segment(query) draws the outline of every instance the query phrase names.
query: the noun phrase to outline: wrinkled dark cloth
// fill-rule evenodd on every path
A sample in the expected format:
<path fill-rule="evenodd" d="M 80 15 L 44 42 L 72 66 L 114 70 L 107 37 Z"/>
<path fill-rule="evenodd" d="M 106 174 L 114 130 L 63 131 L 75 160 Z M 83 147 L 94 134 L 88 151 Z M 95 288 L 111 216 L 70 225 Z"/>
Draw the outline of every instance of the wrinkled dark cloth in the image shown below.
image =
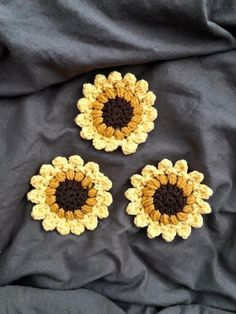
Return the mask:
<path fill-rule="evenodd" d="M 234 0 L 214 1 L 192 0 L 90 1 L 60 0 L 56 1 L 2 0 L 0 4 L 0 172 L 1 176 L 0 205 L 0 313 L 49 314 L 59 313 L 130 314 L 213 314 L 236 313 L 236 192 L 236 147 L 236 4 Z M 213 188 L 214 194 L 210 201 L 214 213 L 204 216 L 204 226 L 200 229 L 194 229 L 188 241 L 177 238 L 171 243 L 165 243 L 162 238 L 148 239 L 145 230 L 136 228 L 125 210 L 127 203 L 123 192 L 130 186 L 129 177 L 142 169 L 145 164 L 154 164 L 166 157 L 171 160 L 186 159 L 191 170 L 197 170 L 205 173 L 205 183 Z M 85 161 L 99 162 L 102 171 L 113 181 L 112 191 L 114 198 L 109 218 L 100 221 L 97 229 L 77 237 L 73 235 L 61 236 L 55 232 L 44 232 L 39 221 L 34 221 L 30 216 L 32 205 L 26 199 L 31 176 L 37 173 L 41 164 L 50 162 L 56 156 L 67 156 L 80 154 Z M 133 155 L 125 156 L 118 150 L 112 153 L 94 150 L 90 142 L 80 138 L 79 129 L 73 121 L 77 113 L 76 102 L 82 95 L 82 84 L 92 81 L 97 72 L 106 74 L 115 70 L 134 73 L 139 79 L 146 79 L 157 97 L 156 107 L 160 114 L 155 123 L 155 129 Z"/>

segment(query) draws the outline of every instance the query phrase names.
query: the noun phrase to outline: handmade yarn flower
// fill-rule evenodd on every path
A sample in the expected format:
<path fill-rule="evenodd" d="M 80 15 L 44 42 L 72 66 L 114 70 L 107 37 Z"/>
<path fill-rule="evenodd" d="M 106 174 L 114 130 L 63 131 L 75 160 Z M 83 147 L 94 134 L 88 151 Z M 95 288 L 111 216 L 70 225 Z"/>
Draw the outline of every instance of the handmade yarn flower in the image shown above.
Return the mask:
<path fill-rule="evenodd" d="M 128 189 L 125 194 L 127 199 L 131 201 L 128 205 L 126 210 L 129 215 L 135 215 L 134 224 L 138 227 L 147 227 L 147 234 L 149 238 L 153 238 L 162 234 L 163 239 L 169 242 L 173 240 L 177 234 L 184 239 L 188 238 L 191 232 L 191 227 L 198 228 L 202 227 L 203 223 L 202 214 L 207 214 L 211 212 L 210 205 L 203 200 L 209 198 L 213 192 L 207 185 L 201 183 L 204 177 L 203 174 L 197 171 L 188 172 L 188 166 L 186 160 L 178 160 L 173 167 L 171 160 L 163 159 L 157 166 L 147 165 L 142 170 L 141 175 L 136 174 L 131 177 L 131 183 L 134 187 Z"/>
<path fill-rule="evenodd" d="M 33 207 L 31 215 L 35 220 L 42 220 L 42 225 L 44 230 L 49 231 L 56 229 L 62 235 L 68 235 L 70 232 L 76 235 L 82 234 L 86 229 L 93 230 L 97 227 L 98 220 L 109 216 L 108 207 L 112 202 L 112 196 L 108 191 L 112 186 L 111 181 L 103 174 L 99 170 L 99 164 L 92 162 L 84 163 L 83 159 L 78 154 L 68 158 L 62 157 L 57 157 L 53 159 L 52 164 L 45 164 L 41 166 L 39 173 L 31 178 L 31 184 L 34 188 L 27 195 L 28 199 L 35 204 Z"/>
<path fill-rule="evenodd" d="M 94 84 L 87 83 L 83 85 L 83 92 L 84 98 L 79 99 L 77 106 L 81 113 L 77 115 L 75 121 L 82 129 L 80 133 L 81 137 L 88 140 L 92 140 L 93 146 L 99 150 L 105 149 L 105 151 L 110 152 L 116 150 L 120 145 L 124 154 L 129 154 L 133 153 L 137 150 L 138 144 L 146 142 L 147 134 L 155 127 L 153 122 L 157 117 L 157 110 L 153 107 L 156 97 L 153 92 L 148 91 L 148 83 L 144 80 L 137 81 L 136 77 L 130 73 L 125 74 L 123 79 L 121 73 L 114 71 L 109 74 L 107 79 L 104 75 L 99 74 L 95 76 Z"/>

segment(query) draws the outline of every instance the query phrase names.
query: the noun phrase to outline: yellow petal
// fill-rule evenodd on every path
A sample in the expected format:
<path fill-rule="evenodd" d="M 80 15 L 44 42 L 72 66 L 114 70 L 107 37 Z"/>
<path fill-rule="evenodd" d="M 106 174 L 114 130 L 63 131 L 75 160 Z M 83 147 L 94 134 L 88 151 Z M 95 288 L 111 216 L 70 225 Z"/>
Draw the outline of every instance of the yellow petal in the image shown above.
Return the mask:
<path fill-rule="evenodd" d="M 83 221 L 85 226 L 88 230 L 92 230 L 96 229 L 98 222 L 98 221 L 97 217 L 93 214 L 88 214 L 87 216 L 86 214 Z"/>
<path fill-rule="evenodd" d="M 92 84 L 88 83 L 85 83 L 83 86 L 83 93 L 85 97 L 91 101 L 95 100 L 99 93 L 99 92 L 96 87 Z"/>
<path fill-rule="evenodd" d="M 204 199 L 208 199 L 213 193 L 212 189 L 210 189 L 207 185 L 203 184 L 198 184 L 200 185 L 196 188 L 195 192 L 197 195 L 198 196 Z"/>
<path fill-rule="evenodd" d="M 173 241 L 176 235 L 176 230 L 174 228 L 170 227 L 166 227 L 162 229 L 162 236 L 165 241 L 169 242 Z"/>
<path fill-rule="evenodd" d="M 60 219 L 56 214 L 52 213 L 51 214 L 46 216 L 46 217 L 42 222 L 43 229 L 46 231 L 51 231 L 55 229 L 57 225 L 59 219 Z"/>
<path fill-rule="evenodd" d="M 59 219 L 56 227 L 57 231 L 62 235 L 68 235 L 70 232 L 70 226 L 66 219 L 64 218 L 60 218 L 62 219 Z"/>
<path fill-rule="evenodd" d="M 110 73 L 108 77 L 108 82 L 109 82 L 113 84 L 117 82 L 122 80 L 122 77 L 120 72 L 114 71 Z"/>
<path fill-rule="evenodd" d="M 37 189 L 45 189 L 47 187 L 49 182 L 48 181 L 44 176 L 38 175 L 36 175 L 32 177 L 30 182 L 32 186 L 36 188 Z"/>
<path fill-rule="evenodd" d="M 141 191 L 139 191 L 135 188 L 130 188 L 126 190 L 125 195 L 127 199 L 131 201 L 135 201 L 140 198 L 141 194 Z"/>
<path fill-rule="evenodd" d="M 127 214 L 132 215 L 136 215 L 141 213 L 142 207 L 140 204 L 141 203 L 135 202 L 130 202 L 127 207 L 126 210 Z"/>
<path fill-rule="evenodd" d="M 88 114 L 80 113 L 82 114 L 78 114 L 75 119 L 75 123 L 82 128 L 83 127 L 88 127 L 92 125 L 92 118 L 87 115 Z"/>
<path fill-rule="evenodd" d="M 190 236 L 191 232 L 191 226 L 187 225 L 182 225 L 181 227 L 177 229 L 177 234 L 184 239 L 186 239 Z"/>
<path fill-rule="evenodd" d="M 101 219 L 106 218 L 109 216 L 109 212 L 107 207 L 105 206 L 100 206 L 96 211 L 96 215 L 99 216 L 97 217 Z"/>
<path fill-rule="evenodd" d="M 38 204 L 34 206 L 33 207 L 31 214 L 32 218 L 36 220 L 41 220 L 45 218 L 48 213 L 50 213 L 50 210 L 48 205 L 44 204 Z"/>
<path fill-rule="evenodd" d="M 144 103 L 149 106 L 152 106 L 155 102 L 156 98 L 155 94 L 151 91 L 148 91 L 145 95 L 143 99 L 143 103 Z"/>
<path fill-rule="evenodd" d="M 98 88 L 102 89 L 104 85 L 108 84 L 107 83 L 107 79 L 106 76 L 101 74 L 97 74 L 95 77 L 94 82 L 94 84 L 98 90 Z"/>
<path fill-rule="evenodd" d="M 175 163 L 174 167 L 180 175 L 181 174 L 186 174 L 188 170 L 188 166 L 186 161 L 184 160 L 179 160 Z"/>
<path fill-rule="evenodd" d="M 76 155 L 72 155 L 74 156 L 70 156 L 69 159 L 69 164 L 74 168 L 72 169 L 77 170 L 79 167 L 79 169 L 84 165 L 84 161 L 83 160 L 80 156 Z"/>
<path fill-rule="evenodd" d="M 117 149 L 119 145 L 119 142 L 117 140 L 113 139 L 112 139 L 106 143 L 105 147 L 105 151 L 107 152 L 111 152 Z"/>
<path fill-rule="evenodd" d="M 44 203 L 46 198 L 45 195 L 45 193 L 43 191 L 35 189 L 34 189 L 29 192 L 28 192 L 27 196 L 28 200 L 29 200 L 34 203 L 38 204 L 39 203 Z"/>
<path fill-rule="evenodd" d="M 211 213 L 211 209 L 210 205 L 206 202 L 202 200 L 198 201 L 197 204 L 198 210 L 200 214 L 207 214 Z"/>
<path fill-rule="evenodd" d="M 138 144 L 135 143 L 131 141 L 127 141 L 123 143 L 122 146 L 122 150 L 125 155 L 131 154 L 136 152 L 137 148 L 138 148 Z"/>
<path fill-rule="evenodd" d="M 83 113 L 85 112 L 89 113 L 90 111 L 90 106 L 91 102 L 86 98 L 82 98 L 78 100 L 77 105 L 78 109 Z"/>
<path fill-rule="evenodd" d="M 51 178 L 55 173 L 56 171 L 54 167 L 52 165 L 48 164 L 43 164 L 45 165 L 42 165 L 40 169 L 39 174 L 46 178 L 47 180 Z"/>
<path fill-rule="evenodd" d="M 69 227 L 70 227 L 70 231 L 74 234 L 78 236 L 82 234 L 85 230 L 84 224 L 80 221 L 77 219 L 72 220 L 68 221 Z"/>
<path fill-rule="evenodd" d="M 151 223 L 148 227 L 147 230 L 147 234 L 149 238 L 153 238 L 159 236 L 162 232 L 162 228 L 159 223 L 153 222 L 155 223 Z"/>
<path fill-rule="evenodd" d="M 140 213 L 142 214 L 138 214 L 134 219 L 134 223 L 137 227 L 141 227 L 141 228 L 145 227 L 149 224 L 150 220 L 149 215 L 144 213 Z"/>
<path fill-rule="evenodd" d="M 188 174 L 188 179 L 196 183 L 201 183 L 203 181 L 204 177 L 205 176 L 201 173 L 197 171 L 193 171 Z"/>
<path fill-rule="evenodd" d="M 97 150 L 101 150 L 105 148 L 106 142 L 103 138 L 99 136 L 95 136 L 93 140 L 93 145 Z"/>
<path fill-rule="evenodd" d="M 189 221 L 192 227 L 197 228 L 198 228 L 202 227 L 203 223 L 203 219 L 201 215 L 202 214 L 198 214 L 194 213 L 195 214 L 190 214 L 189 219 Z"/>
<path fill-rule="evenodd" d="M 57 157 L 52 160 L 52 165 L 53 163 L 54 167 L 60 170 L 67 170 L 68 162 L 66 158 L 65 157 L 61 157 L 59 156 Z"/>
<path fill-rule="evenodd" d="M 133 175 L 132 175 L 130 179 L 131 181 L 131 183 L 134 187 L 139 188 L 142 186 L 143 186 L 143 177 L 141 175 L 135 174 Z"/>
<path fill-rule="evenodd" d="M 95 132 L 96 132 L 94 127 L 91 125 L 92 126 L 83 127 L 80 133 L 81 137 L 87 140 L 92 140 L 94 137 Z"/>

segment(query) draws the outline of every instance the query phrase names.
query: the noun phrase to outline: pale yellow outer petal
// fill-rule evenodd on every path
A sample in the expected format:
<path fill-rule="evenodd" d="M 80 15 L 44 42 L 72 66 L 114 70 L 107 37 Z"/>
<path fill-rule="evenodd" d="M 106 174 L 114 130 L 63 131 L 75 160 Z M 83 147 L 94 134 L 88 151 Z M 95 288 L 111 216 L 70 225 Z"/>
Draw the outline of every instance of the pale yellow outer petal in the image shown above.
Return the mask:
<path fill-rule="evenodd" d="M 153 121 L 157 118 L 158 114 L 158 113 L 156 109 L 151 107 L 152 108 L 147 108 L 149 109 L 145 110 L 145 115 L 147 119 L 147 121 Z"/>
<path fill-rule="evenodd" d="M 84 166 L 85 172 L 89 174 L 95 174 L 99 173 L 99 165 L 97 163 L 93 162 L 87 162 Z"/>
<path fill-rule="evenodd" d="M 175 163 L 174 167 L 180 175 L 181 174 L 186 174 L 188 170 L 188 166 L 186 161 L 184 160 L 179 160 Z"/>
<path fill-rule="evenodd" d="M 197 183 L 201 183 L 203 181 L 204 177 L 205 176 L 201 173 L 197 171 L 193 171 L 188 174 L 188 178 L 189 180 L 194 182 Z"/>
<path fill-rule="evenodd" d="M 99 217 L 97 218 L 103 219 L 108 217 L 109 216 L 109 212 L 107 206 L 100 206 L 98 207 L 97 207 L 95 211 L 97 216 Z"/>
<path fill-rule="evenodd" d="M 36 220 L 41 220 L 45 218 L 48 213 L 50 213 L 50 210 L 48 205 L 44 204 L 38 204 L 34 206 L 33 206 L 31 214 L 32 218 Z"/>
<path fill-rule="evenodd" d="M 103 174 L 101 173 L 97 173 L 95 177 L 96 178 L 93 178 L 96 184 L 95 183 L 95 188 L 98 188 L 100 190 L 107 190 L 107 191 L 111 189 L 112 185 L 112 183 L 110 179 Z"/>
<path fill-rule="evenodd" d="M 159 170 L 163 170 L 165 172 L 170 168 L 172 168 L 173 164 L 170 160 L 166 159 L 161 160 L 158 164 L 158 168 Z"/>
<path fill-rule="evenodd" d="M 76 155 L 72 155 L 74 156 L 70 156 L 69 159 L 69 165 L 71 165 L 75 170 L 79 169 L 84 165 L 84 161 L 83 160 L 80 156 Z"/>
<path fill-rule="evenodd" d="M 146 132 L 148 133 L 154 129 L 154 123 L 152 122 L 143 122 L 139 127 L 142 132 Z"/>
<path fill-rule="evenodd" d="M 70 229 L 71 233 L 72 233 L 78 236 L 82 234 L 85 230 L 84 224 L 79 220 L 75 219 L 73 220 L 68 220 L 68 222 Z"/>
<path fill-rule="evenodd" d="M 133 91 L 134 91 L 136 80 L 137 82 L 136 76 L 131 73 L 126 73 L 124 76 L 123 81 L 128 88 L 129 89 Z"/>
<path fill-rule="evenodd" d="M 68 161 L 67 158 L 58 156 L 59 157 L 54 158 L 52 161 L 53 166 L 57 169 L 60 170 L 67 170 L 68 165 Z"/>
<path fill-rule="evenodd" d="M 55 214 L 54 213 L 50 213 L 50 214 L 46 216 L 46 217 L 42 222 L 43 229 L 46 231 L 51 231 L 55 229 L 60 218 Z"/>
<path fill-rule="evenodd" d="M 34 189 L 29 192 L 28 192 L 27 196 L 28 200 L 29 200 L 34 203 L 39 204 L 41 204 L 45 202 L 45 193 L 43 191 L 35 189 Z"/>
<path fill-rule="evenodd" d="M 191 226 L 189 225 L 183 225 L 177 229 L 177 234 L 184 239 L 186 239 L 190 236 L 191 232 Z"/>
<path fill-rule="evenodd" d="M 96 229 L 98 223 L 98 219 L 97 219 L 96 215 L 92 214 L 88 214 L 87 216 L 86 214 L 83 220 L 83 222 L 85 226 L 88 230 L 92 230 Z"/>
<path fill-rule="evenodd" d="M 145 94 L 148 90 L 148 82 L 142 79 L 142 80 L 137 81 L 135 85 L 135 90 L 136 94 Z"/>
<path fill-rule="evenodd" d="M 148 135 L 147 133 L 140 131 L 137 130 L 129 136 L 129 139 L 132 139 L 135 143 L 140 144 L 146 142 Z"/>
<path fill-rule="evenodd" d="M 81 137 L 87 140 L 92 140 L 94 138 L 94 134 L 98 133 L 97 132 L 93 126 L 91 125 L 92 126 L 83 127 L 80 133 Z"/>
<path fill-rule="evenodd" d="M 151 91 L 148 91 L 145 95 L 143 99 L 143 103 L 145 103 L 145 104 L 150 106 L 154 105 L 156 98 L 155 94 Z"/>
<path fill-rule="evenodd" d="M 204 199 L 208 199 L 213 193 L 212 189 L 210 189 L 207 185 L 203 184 L 199 184 L 195 191 L 195 194 L 199 197 L 203 198 Z"/>
<path fill-rule="evenodd" d="M 127 207 L 126 210 L 127 214 L 132 215 L 137 215 L 142 213 L 142 207 L 139 202 L 130 202 Z"/>
<path fill-rule="evenodd" d="M 83 112 L 89 113 L 91 109 L 90 107 L 91 101 L 86 98 L 82 98 L 78 100 L 77 105 L 77 106 L 81 113 L 85 113 Z"/>
<path fill-rule="evenodd" d="M 130 188 L 126 190 L 125 195 L 127 199 L 131 201 L 135 201 L 137 200 L 141 197 L 142 193 L 141 191 L 135 188 Z"/>
<path fill-rule="evenodd" d="M 142 169 L 141 173 L 142 175 L 146 180 L 152 178 L 154 176 L 162 173 L 162 171 L 161 171 L 154 166 L 152 165 L 147 165 Z"/>
<path fill-rule="evenodd" d="M 206 202 L 202 200 L 198 201 L 197 204 L 198 210 L 200 214 L 207 214 L 211 213 L 212 210 L 211 209 L 210 205 Z"/>
<path fill-rule="evenodd" d="M 95 134 L 93 141 L 93 145 L 97 150 L 101 150 L 105 148 L 106 144 L 106 140 L 104 138 L 97 134 L 96 136 Z"/>
<path fill-rule="evenodd" d="M 95 77 L 94 82 L 94 86 L 95 84 L 96 88 L 101 90 L 103 87 L 103 86 L 107 84 L 107 80 L 106 76 L 101 74 L 97 74 Z"/>
<path fill-rule="evenodd" d="M 70 226 L 68 222 L 65 218 L 60 218 L 57 223 L 57 224 L 56 228 L 58 232 L 62 235 L 68 235 L 70 232 Z"/>
<path fill-rule="evenodd" d="M 131 176 L 130 181 L 131 179 L 131 184 L 135 187 L 141 189 L 139 188 L 143 187 L 143 176 L 142 176 L 138 174 L 135 174 Z"/>
<path fill-rule="evenodd" d="M 152 224 L 151 222 L 147 228 L 147 233 L 148 237 L 152 239 L 153 238 L 157 237 L 158 236 L 162 233 L 162 228 L 159 223 L 157 223 L 153 222 Z"/>
<path fill-rule="evenodd" d="M 100 201 L 102 205 L 110 206 L 112 203 L 113 199 L 111 193 L 107 192 L 108 191 L 103 191 L 101 195 L 99 195 Z"/>
<path fill-rule="evenodd" d="M 119 141 L 118 141 L 113 138 L 113 140 L 112 138 L 109 142 L 108 140 L 105 146 L 105 151 L 107 152 L 111 152 L 117 149 L 119 145 Z"/>
<path fill-rule="evenodd" d="M 89 83 L 85 83 L 83 86 L 83 91 L 82 91 L 84 95 L 87 99 L 91 101 L 95 100 L 98 95 L 99 95 L 99 91 L 94 85 Z"/>
<path fill-rule="evenodd" d="M 189 215 L 189 221 L 191 226 L 195 228 L 199 228 L 203 226 L 203 219 L 201 215 L 202 214 L 193 213 L 195 214 Z"/>
<path fill-rule="evenodd" d="M 32 186 L 36 188 L 37 189 L 44 189 L 48 186 L 49 180 L 47 180 L 44 176 L 38 175 L 36 175 L 32 177 L 30 182 Z"/>
<path fill-rule="evenodd" d="M 80 113 L 82 114 L 78 114 L 75 119 L 75 123 L 82 128 L 84 127 L 88 127 L 92 126 L 92 118 L 86 113 Z"/>
<path fill-rule="evenodd" d="M 134 223 L 137 227 L 141 227 L 141 228 L 145 227 L 150 223 L 150 219 L 148 215 L 144 213 L 140 213 L 142 214 L 138 214 L 134 219 Z"/>
<path fill-rule="evenodd" d="M 117 82 L 122 80 L 122 76 L 120 72 L 115 71 L 111 72 L 108 76 L 108 82 L 113 84 Z"/>
<path fill-rule="evenodd" d="M 122 146 L 122 150 L 125 155 L 131 154 L 136 152 L 137 148 L 138 148 L 138 144 L 134 142 L 128 140 L 124 142 L 123 142 Z"/>
<path fill-rule="evenodd" d="M 176 231 L 173 227 L 169 226 L 163 226 L 162 224 L 162 236 L 165 241 L 169 242 L 173 241 L 176 235 Z"/>
<path fill-rule="evenodd" d="M 50 164 L 45 164 L 41 166 L 39 172 L 39 174 L 46 178 L 48 180 L 50 180 L 52 178 L 56 171 L 54 167 Z"/>

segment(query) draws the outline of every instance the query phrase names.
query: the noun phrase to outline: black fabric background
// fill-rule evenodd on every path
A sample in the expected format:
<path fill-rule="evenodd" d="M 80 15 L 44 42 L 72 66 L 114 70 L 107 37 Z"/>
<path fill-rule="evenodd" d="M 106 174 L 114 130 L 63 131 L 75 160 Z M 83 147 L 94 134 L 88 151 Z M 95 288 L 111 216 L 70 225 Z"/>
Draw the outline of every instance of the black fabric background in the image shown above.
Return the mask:
<path fill-rule="evenodd" d="M 179 0 L 81 1 L 70 0 L 44 1 L 0 0 L 0 7 L 0 203 L 0 313 L 49 314 L 57 313 L 106 314 L 217 314 L 236 313 L 236 196 L 235 192 L 236 168 L 235 156 L 236 148 L 236 1 L 230 0 L 218 1 Z M 125 215 L 126 200 L 123 193 L 129 186 L 129 175 L 139 172 L 145 164 L 153 164 L 166 157 L 174 161 L 184 158 L 188 161 L 190 169 L 205 172 L 205 183 L 213 188 L 214 194 L 210 201 L 214 213 L 204 217 L 204 228 L 195 229 L 187 241 L 177 238 L 171 243 L 166 243 L 160 238 L 148 239 L 144 230 L 134 227 L 130 216 Z M 87 232 L 79 237 L 71 235 L 63 237 L 55 232 L 44 233 L 40 223 L 30 217 L 32 205 L 26 199 L 31 176 L 36 174 L 41 164 L 48 163 L 56 156 L 68 156 L 79 153 L 86 161 L 92 160 L 100 163 L 102 171 L 113 180 L 114 201 L 110 209 L 110 217 L 102 221 L 94 232 Z M 159 113 L 155 129 L 133 155 L 125 156 L 119 151 L 108 153 L 94 150 L 90 142 L 80 138 L 79 129 L 73 121 L 77 113 L 76 102 L 82 95 L 81 91 L 83 83 L 92 81 L 97 72 L 106 74 L 114 70 L 133 73 L 139 78 L 146 79 L 157 96 L 156 107 Z"/>

